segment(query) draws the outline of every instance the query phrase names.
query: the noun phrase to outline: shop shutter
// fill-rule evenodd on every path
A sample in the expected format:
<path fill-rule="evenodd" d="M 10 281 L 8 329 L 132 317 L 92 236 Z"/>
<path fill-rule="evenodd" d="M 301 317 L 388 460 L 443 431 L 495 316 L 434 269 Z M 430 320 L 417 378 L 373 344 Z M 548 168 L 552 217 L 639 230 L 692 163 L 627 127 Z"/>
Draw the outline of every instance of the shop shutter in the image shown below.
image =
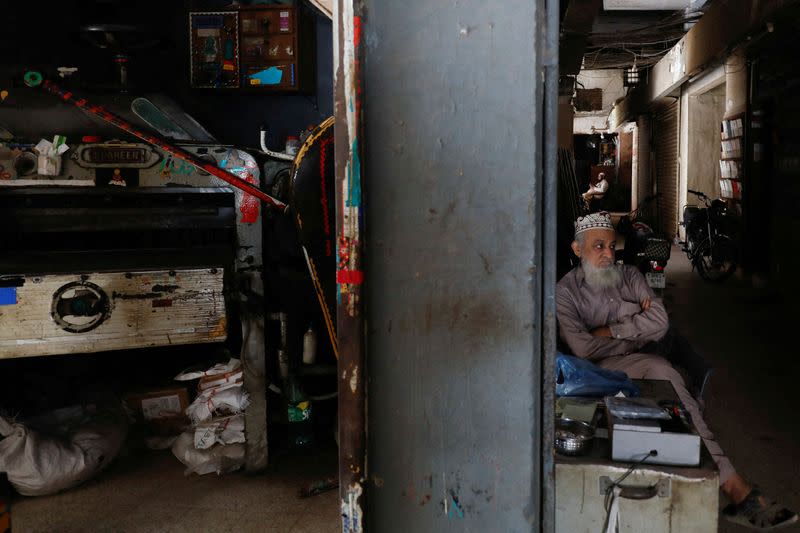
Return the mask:
<path fill-rule="evenodd" d="M 659 193 L 658 202 L 658 209 L 660 228 L 667 236 L 672 237 L 677 233 L 678 223 L 678 174 L 679 170 L 678 131 L 678 102 L 676 101 L 657 111 L 654 121 L 655 175 L 657 193 Z"/>

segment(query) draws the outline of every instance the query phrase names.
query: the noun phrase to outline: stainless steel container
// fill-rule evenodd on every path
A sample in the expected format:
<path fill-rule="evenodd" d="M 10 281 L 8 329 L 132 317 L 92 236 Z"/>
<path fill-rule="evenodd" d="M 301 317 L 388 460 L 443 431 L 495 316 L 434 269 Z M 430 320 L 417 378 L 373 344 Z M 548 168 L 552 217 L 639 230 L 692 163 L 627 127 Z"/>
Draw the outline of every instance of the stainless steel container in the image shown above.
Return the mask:
<path fill-rule="evenodd" d="M 555 430 L 555 448 L 558 453 L 566 455 L 581 455 L 587 452 L 594 437 L 594 428 L 589 424 L 585 422 L 563 418 L 556 419 Z"/>

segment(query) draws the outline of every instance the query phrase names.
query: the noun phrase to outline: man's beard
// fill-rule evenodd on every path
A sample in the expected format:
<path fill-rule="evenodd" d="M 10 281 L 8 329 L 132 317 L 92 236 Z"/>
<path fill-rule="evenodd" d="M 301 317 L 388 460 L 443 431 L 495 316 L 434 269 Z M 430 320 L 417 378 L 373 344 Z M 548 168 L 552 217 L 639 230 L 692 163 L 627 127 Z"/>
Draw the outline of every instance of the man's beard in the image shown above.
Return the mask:
<path fill-rule="evenodd" d="M 581 260 L 581 263 L 587 283 L 594 288 L 605 288 L 619 285 L 622 278 L 620 268 L 615 264 L 611 264 L 605 267 L 597 267 L 585 260 Z"/>

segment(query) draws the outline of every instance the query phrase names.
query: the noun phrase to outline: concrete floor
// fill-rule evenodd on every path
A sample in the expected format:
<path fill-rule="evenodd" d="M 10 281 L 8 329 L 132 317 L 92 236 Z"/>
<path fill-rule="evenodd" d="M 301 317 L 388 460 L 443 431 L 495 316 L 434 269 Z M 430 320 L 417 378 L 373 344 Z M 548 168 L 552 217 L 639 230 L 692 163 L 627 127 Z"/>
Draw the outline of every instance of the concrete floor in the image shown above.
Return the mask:
<path fill-rule="evenodd" d="M 800 448 L 800 399 L 794 393 L 800 390 L 800 360 L 794 311 L 782 305 L 773 292 L 753 289 L 748 283 L 734 278 L 719 286 L 705 283 L 690 268 L 683 254 L 675 247 L 668 268 L 668 286 L 664 295 L 673 323 L 716 368 L 706 394 L 706 419 L 740 473 L 795 510 L 800 509 L 800 469 L 797 465 Z M 334 452 L 275 460 L 277 466 L 266 475 L 250 477 L 242 474 L 183 477 L 182 466 L 168 453 L 119 460 L 108 472 L 81 487 L 55 496 L 15 500 L 12 511 L 14 533 L 57 531 L 61 532 L 104 531 L 126 532 L 209 531 L 309 532 L 320 533 L 339 531 L 338 493 L 334 491 L 306 499 L 297 498 L 297 490 L 307 483 L 331 475 L 337 466 Z M 747 531 L 721 520 L 719 532 L 732 533 Z"/>
<path fill-rule="evenodd" d="M 277 466 L 265 475 L 249 476 L 240 472 L 220 477 L 213 475 L 183 477 L 183 466 L 168 452 L 154 452 L 145 456 L 122 458 L 97 478 L 77 488 L 54 496 L 34 498 L 20 498 L 12 503 L 12 528 L 14 533 L 43 532 L 240 532 L 297 533 L 333 533 L 340 530 L 338 490 L 331 491 L 309 498 L 298 498 L 298 490 L 304 485 L 336 473 L 337 458 L 334 450 L 329 452 L 290 457 L 275 461 Z"/>
<path fill-rule="evenodd" d="M 667 286 L 664 297 L 672 322 L 715 367 L 706 395 L 706 420 L 740 474 L 761 487 L 763 491 L 796 511 L 800 510 L 800 388 L 800 353 L 795 309 L 781 303 L 775 291 L 753 289 L 750 283 L 734 277 L 721 285 L 712 285 L 703 281 L 696 272 L 692 272 L 684 254 L 674 246 L 667 270 Z M 721 519 L 719 531 L 727 533 L 749 531 Z M 800 531 L 799 525 L 785 531 Z M 721 496 L 721 505 L 729 503 Z"/>

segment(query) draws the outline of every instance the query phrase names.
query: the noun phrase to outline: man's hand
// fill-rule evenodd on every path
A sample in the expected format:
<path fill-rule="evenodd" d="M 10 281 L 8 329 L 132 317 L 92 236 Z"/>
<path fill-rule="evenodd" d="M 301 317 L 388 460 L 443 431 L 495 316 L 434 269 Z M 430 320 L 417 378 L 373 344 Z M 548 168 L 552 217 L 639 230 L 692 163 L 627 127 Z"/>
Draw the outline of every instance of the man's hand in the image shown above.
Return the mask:
<path fill-rule="evenodd" d="M 641 301 L 640 305 L 643 312 L 645 312 L 649 310 L 651 305 L 651 301 L 649 298 L 645 298 L 645 299 Z"/>
<path fill-rule="evenodd" d="M 610 328 L 607 326 L 601 326 L 590 331 L 590 334 L 597 337 L 603 337 L 612 338 L 612 334 Z"/>

